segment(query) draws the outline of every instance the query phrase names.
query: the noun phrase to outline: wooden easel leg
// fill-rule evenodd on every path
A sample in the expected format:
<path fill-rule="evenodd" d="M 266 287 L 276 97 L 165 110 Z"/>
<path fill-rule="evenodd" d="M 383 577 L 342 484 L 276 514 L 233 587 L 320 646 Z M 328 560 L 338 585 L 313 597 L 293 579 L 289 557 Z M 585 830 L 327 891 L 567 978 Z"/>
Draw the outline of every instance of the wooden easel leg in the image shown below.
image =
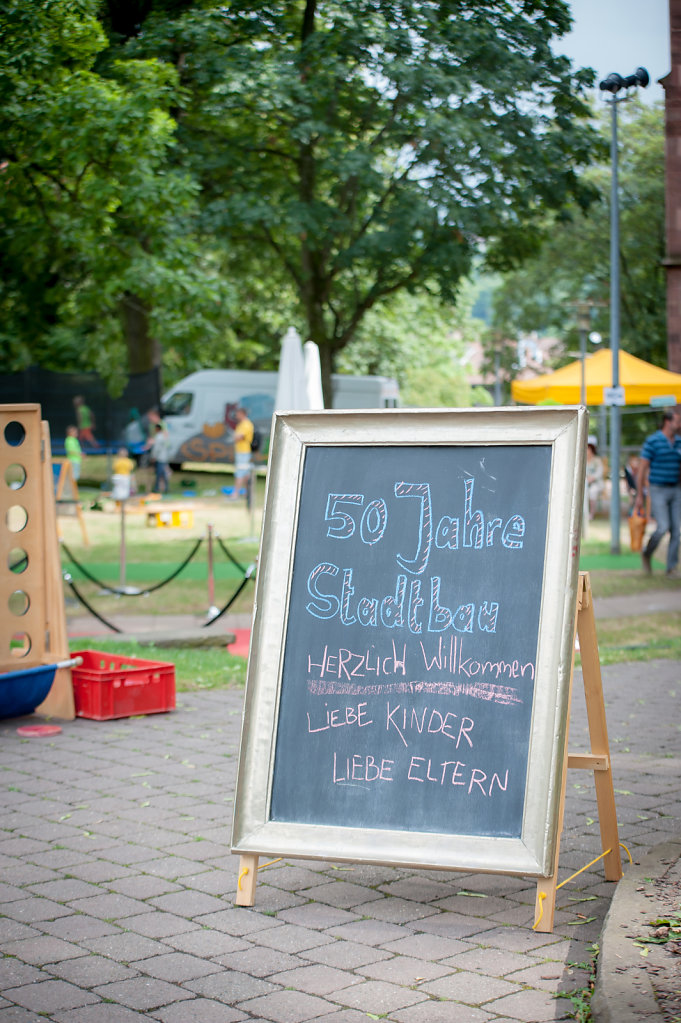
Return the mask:
<path fill-rule="evenodd" d="M 255 892 L 257 881 L 257 874 L 259 857 L 257 855 L 248 854 L 240 856 L 239 865 L 238 883 L 235 904 L 239 906 L 253 906 L 255 902 Z"/>
<path fill-rule="evenodd" d="M 537 885 L 535 908 L 535 921 L 534 930 L 543 933 L 549 933 L 553 931 L 556 899 L 557 879 L 557 871 L 548 878 L 539 878 Z"/>
<path fill-rule="evenodd" d="M 610 850 L 604 858 L 604 871 L 606 880 L 617 881 L 622 877 L 622 869 L 613 782 L 599 657 L 593 603 L 588 573 L 583 573 L 584 586 L 583 597 L 577 619 L 577 628 L 580 646 L 581 660 L 592 756 L 604 758 L 606 769 L 594 769 L 594 776 L 600 827 L 602 851 Z"/>
<path fill-rule="evenodd" d="M 561 835 L 563 830 L 567 777 L 569 728 L 570 720 L 569 713 L 566 732 L 558 813 L 558 822 L 552 874 L 548 877 L 538 879 L 536 897 L 534 930 L 544 933 L 552 932 L 554 921 Z M 581 573 L 578 581 L 575 626 L 575 634 L 577 631 L 577 624 L 583 603 L 584 589 L 584 580 Z M 574 652 L 575 644 L 573 635 L 572 656 L 567 707 L 571 707 L 572 691 L 574 672 Z"/>

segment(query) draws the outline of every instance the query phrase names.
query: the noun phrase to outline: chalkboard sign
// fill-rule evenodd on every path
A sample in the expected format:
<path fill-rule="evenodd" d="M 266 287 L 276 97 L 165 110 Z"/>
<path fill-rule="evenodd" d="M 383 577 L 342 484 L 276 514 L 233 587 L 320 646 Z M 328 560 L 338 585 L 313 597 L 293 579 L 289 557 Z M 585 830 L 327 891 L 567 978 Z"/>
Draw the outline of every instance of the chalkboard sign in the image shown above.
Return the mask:
<path fill-rule="evenodd" d="M 233 834 L 234 851 L 470 868 L 540 875 L 548 873 L 556 835 L 556 811 L 566 727 L 583 485 L 586 417 L 580 409 L 543 410 L 389 411 L 362 413 L 290 413 L 277 416 L 274 427 Z"/>

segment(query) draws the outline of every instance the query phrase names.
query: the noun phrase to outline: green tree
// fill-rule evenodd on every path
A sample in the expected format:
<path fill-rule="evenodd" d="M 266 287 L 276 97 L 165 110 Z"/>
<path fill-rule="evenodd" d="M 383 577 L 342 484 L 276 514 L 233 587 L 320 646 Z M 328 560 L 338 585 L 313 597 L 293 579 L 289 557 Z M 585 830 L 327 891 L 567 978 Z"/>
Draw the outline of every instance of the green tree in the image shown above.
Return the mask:
<path fill-rule="evenodd" d="M 573 72 L 567 59 L 553 55 L 550 42 L 570 28 L 565 0 L 422 0 L 418 5 L 405 0 L 306 0 L 179 4 L 149 1 L 135 6 L 136 19 L 120 17 L 120 6 L 110 0 L 105 18 L 113 56 L 121 45 L 127 57 L 163 59 L 175 67 L 183 90 L 173 111 L 178 123 L 176 159 L 202 181 L 201 229 L 224 241 L 227 260 L 256 250 L 268 277 L 285 274 L 295 299 L 294 311 L 306 335 L 319 345 L 327 397 L 332 369 L 370 311 L 401 291 L 414 292 L 434 284 L 445 302 L 451 303 L 481 244 L 491 265 L 510 266 L 536 248 L 537 225 L 569 200 L 587 201 L 577 172 L 591 157 L 593 134 L 584 121 L 583 89 L 592 81 L 590 72 Z"/>
<path fill-rule="evenodd" d="M 608 158 L 585 173 L 585 182 L 594 189 L 597 198 L 585 213 L 572 205 L 549 230 L 538 254 L 518 270 L 506 275 L 494 298 L 494 322 L 497 330 L 510 339 L 533 331 L 562 337 L 566 351 L 578 344 L 577 308 L 582 300 L 594 302 L 591 327 L 607 339 L 609 335 L 610 241 L 610 163 Z M 655 364 L 666 365 L 666 291 L 663 261 L 665 250 L 664 145 L 663 111 L 661 105 L 648 106 L 633 98 L 619 107 L 619 160 L 621 343 L 627 351 Z M 610 139 L 610 111 L 597 118 L 604 142 Z"/>
<path fill-rule="evenodd" d="M 19 0 L 8 0 L 0 14 L 0 163 L 3 187 L 0 191 L 0 214 L 6 231 L 0 255 L 0 304 L 3 369 L 15 369 L 34 361 L 55 369 L 96 368 L 116 387 L 121 387 L 128 372 L 140 372 L 158 364 L 161 344 L 186 344 L 194 338 L 215 335 L 226 290 L 215 257 L 199 248 L 191 232 L 196 213 L 198 185 L 187 172 L 169 161 L 176 126 L 168 111 L 178 95 L 175 70 L 156 60 L 118 61 L 105 79 L 94 70 L 96 55 L 107 47 L 94 0 L 41 0 L 28 6 Z"/>
<path fill-rule="evenodd" d="M 471 309 L 476 297 L 476 289 L 467 281 L 461 284 L 457 306 L 443 303 L 440 298 L 424 291 L 415 294 L 405 291 L 399 292 L 368 313 L 353 340 L 339 356 L 338 369 L 344 373 L 389 375 L 398 379 L 404 404 L 436 407 L 445 406 L 454 407 L 488 403 L 489 396 L 485 390 L 469 386 L 470 368 L 467 355 L 472 346 L 480 344 L 485 331 L 485 324 L 471 315 Z"/>

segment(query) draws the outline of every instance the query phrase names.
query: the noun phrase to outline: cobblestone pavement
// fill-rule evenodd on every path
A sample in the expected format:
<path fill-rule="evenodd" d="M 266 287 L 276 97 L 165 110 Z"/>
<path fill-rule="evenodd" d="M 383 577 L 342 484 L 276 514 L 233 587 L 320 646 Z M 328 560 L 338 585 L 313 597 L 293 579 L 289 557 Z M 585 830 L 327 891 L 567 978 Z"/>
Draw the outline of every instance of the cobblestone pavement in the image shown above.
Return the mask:
<path fill-rule="evenodd" d="M 17 732 L 21 719 L 0 721 L 0 863 L 1 1023 L 53 1020 L 57 1023 L 130 1023 L 142 1019 L 173 1023 L 230 1023 L 240 1021 L 352 1023 L 379 1018 L 404 1023 L 472 1023 L 566 1019 L 574 1012 L 569 996 L 584 985 L 591 944 L 598 939 L 616 885 L 605 882 L 598 862 L 559 890 L 554 933 L 533 932 L 535 885 L 528 879 L 298 860 L 280 861 L 260 870 L 255 908 L 234 907 L 238 860 L 230 855 L 230 831 L 243 695 L 235 691 L 180 694 L 175 713 L 103 722 L 76 719 L 52 737 L 22 738 Z M 678 783 L 681 760 L 681 664 L 664 661 L 603 668 L 621 839 L 635 858 L 681 831 L 681 806 Z M 561 881 L 601 853 L 593 780 L 586 771 L 569 771 L 561 860 Z M 588 748 L 581 679 L 576 677 L 570 750 Z"/>

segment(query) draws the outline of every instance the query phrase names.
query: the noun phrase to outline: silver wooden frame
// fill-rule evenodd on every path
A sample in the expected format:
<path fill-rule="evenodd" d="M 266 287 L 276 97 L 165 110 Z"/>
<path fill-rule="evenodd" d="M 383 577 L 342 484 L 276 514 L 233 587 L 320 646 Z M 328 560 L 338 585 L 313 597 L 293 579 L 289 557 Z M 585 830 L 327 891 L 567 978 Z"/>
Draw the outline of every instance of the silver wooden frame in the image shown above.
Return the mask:
<path fill-rule="evenodd" d="M 525 875 L 543 877 L 551 875 L 556 843 L 572 671 L 587 432 L 586 409 L 574 408 L 287 412 L 276 415 L 274 421 L 247 682 L 232 837 L 232 852 Z M 270 821 L 269 814 L 290 589 L 305 450 L 310 446 L 383 446 L 551 445 L 552 450 L 547 527 L 535 683 L 522 833 L 519 839 L 383 830 Z"/>

